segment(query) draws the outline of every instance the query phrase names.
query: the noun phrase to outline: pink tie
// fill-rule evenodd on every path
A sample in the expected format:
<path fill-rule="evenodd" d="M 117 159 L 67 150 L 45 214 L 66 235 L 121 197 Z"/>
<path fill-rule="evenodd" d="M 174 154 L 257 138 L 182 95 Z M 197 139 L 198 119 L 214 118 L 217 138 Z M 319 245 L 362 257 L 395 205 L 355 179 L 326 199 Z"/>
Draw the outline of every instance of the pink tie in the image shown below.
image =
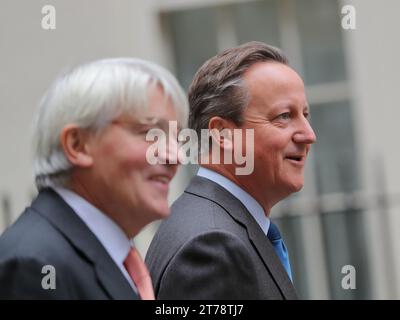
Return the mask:
<path fill-rule="evenodd" d="M 133 281 L 139 292 L 140 297 L 144 300 L 155 300 L 154 293 L 150 276 L 148 270 L 136 248 L 131 248 L 124 262 L 124 265 Z"/>

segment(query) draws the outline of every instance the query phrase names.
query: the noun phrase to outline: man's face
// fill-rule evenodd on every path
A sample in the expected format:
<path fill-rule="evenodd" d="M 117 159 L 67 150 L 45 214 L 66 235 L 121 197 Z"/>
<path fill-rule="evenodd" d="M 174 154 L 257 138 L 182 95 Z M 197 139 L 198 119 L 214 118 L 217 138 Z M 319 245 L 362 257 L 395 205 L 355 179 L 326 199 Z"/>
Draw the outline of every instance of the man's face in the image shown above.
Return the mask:
<path fill-rule="evenodd" d="M 146 133 L 153 128 L 159 128 L 156 124 L 142 120 L 147 119 L 156 119 L 160 122 L 177 121 L 177 116 L 170 99 L 165 99 L 162 90 L 157 87 L 149 92 L 149 108 L 136 119 L 131 116 L 124 115 L 115 119 L 98 135 L 93 136 L 89 141 L 90 153 L 94 161 L 89 173 L 91 183 L 89 192 L 92 202 L 100 209 L 116 221 L 128 235 L 132 236 L 141 227 L 154 220 L 164 218 L 169 214 L 169 209 L 167 199 L 170 181 L 176 173 L 177 164 L 163 164 L 150 165 L 146 159 L 146 151 L 153 142 L 146 141 Z M 164 155 L 166 161 L 169 155 Z M 169 156 L 174 156 L 170 152 Z"/>
<path fill-rule="evenodd" d="M 309 111 L 302 80 L 294 70 L 284 64 L 267 62 L 254 64 L 245 74 L 244 79 L 250 95 L 249 104 L 243 115 L 245 120 L 243 128 L 254 128 L 254 172 L 248 176 L 237 177 L 243 185 L 268 211 L 277 202 L 294 192 L 298 191 L 302 188 L 304 180 L 304 164 L 311 145 L 316 141 L 316 137 L 310 125 L 308 118 Z"/>

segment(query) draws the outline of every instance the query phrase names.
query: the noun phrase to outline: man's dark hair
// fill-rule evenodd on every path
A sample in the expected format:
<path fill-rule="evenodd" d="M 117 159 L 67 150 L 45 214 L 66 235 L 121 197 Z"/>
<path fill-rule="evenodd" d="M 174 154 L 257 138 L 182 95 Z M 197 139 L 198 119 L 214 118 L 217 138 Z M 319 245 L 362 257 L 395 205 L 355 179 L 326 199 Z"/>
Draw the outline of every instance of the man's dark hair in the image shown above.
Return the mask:
<path fill-rule="evenodd" d="M 268 61 L 280 63 L 287 65 L 288 60 L 281 50 L 277 48 L 261 42 L 252 41 L 237 47 L 228 49 L 206 61 L 196 73 L 189 89 L 189 103 L 190 107 L 189 122 L 189 127 L 195 130 L 200 137 L 201 129 L 207 129 L 210 118 L 217 116 L 233 121 L 238 126 L 243 123 L 243 112 L 248 103 L 249 99 L 248 93 L 243 81 L 243 74 L 255 63 Z"/>

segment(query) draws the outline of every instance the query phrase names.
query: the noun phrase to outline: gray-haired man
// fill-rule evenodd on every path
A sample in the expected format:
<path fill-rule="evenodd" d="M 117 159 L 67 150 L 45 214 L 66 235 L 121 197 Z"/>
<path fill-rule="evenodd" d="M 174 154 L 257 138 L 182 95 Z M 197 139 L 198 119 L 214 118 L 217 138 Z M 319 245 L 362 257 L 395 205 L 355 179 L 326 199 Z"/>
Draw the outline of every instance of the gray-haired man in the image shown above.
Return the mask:
<path fill-rule="evenodd" d="M 39 194 L 14 224 L 0 237 L 0 298 L 91 299 L 154 299 L 150 276 L 141 277 L 147 270 L 135 248 L 131 246 L 129 239 L 133 237 L 148 223 L 167 216 L 169 212 L 167 197 L 170 181 L 177 171 L 176 157 L 174 145 L 158 156 L 167 164 L 150 165 L 145 154 L 150 144 L 146 139 L 146 133 L 153 128 L 165 127 L 167 121 L 178 121 L 181 127 L 187 122 L 187 101 L 183 91 L 173 76 L 163 68 L 143 60 L 122 58 L 97 61 L 77 67 L 57 80 L 43 98 L 35 127 L 35 176 Z M 176 137 L 169 142 L 176 145 Z"/>

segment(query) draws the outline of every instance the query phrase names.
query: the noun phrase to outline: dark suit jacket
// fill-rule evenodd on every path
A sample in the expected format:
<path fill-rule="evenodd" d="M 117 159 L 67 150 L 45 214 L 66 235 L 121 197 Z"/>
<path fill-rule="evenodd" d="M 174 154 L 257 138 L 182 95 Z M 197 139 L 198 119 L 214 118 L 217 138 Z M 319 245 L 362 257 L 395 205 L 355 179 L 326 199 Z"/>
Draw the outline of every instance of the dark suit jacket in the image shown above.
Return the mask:
<path fill-rule="evenodd" d="M 118 267 L 95 236 L 69 206 L 52 189 L 47 189 L 40 192 L 38 196 L 11 227 L 6 230 L 0 238 L 0 299 L 139 299 Z M 45 264 L 54 266 L 56 273 L 56 289 L 43 289 L 41 283 L 48 272 L 42 273 L 42 268 Z"/>
<path fill-rule="evenodd" d="M 162 223 L 151 244 L 145 259 L 151 274 L 157 299 L 297 299 L 296 292 L 286 272 L 267 237 L 254 219 L 241 202 L 226 190 L 217 184 L 207 179 L 196 176 L 192 180 L 189 186 L 181 197 L 173 204 L 171 216 Z"/>

